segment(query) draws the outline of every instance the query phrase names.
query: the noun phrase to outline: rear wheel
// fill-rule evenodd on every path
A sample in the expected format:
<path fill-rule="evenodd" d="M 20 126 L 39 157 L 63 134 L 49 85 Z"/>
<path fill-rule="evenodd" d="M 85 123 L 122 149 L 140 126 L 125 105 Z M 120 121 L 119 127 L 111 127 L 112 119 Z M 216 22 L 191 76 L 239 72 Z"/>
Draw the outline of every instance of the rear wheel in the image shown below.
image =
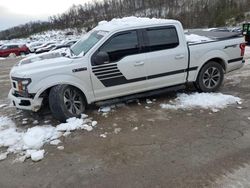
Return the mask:
<path fill-rule="evenodd" d="M 224 79 L 224 72 L 222 67 L 219 63 L 211 61 L 210 61 L 201 69 L 196 82 L 195 83 L 196 87 L 199 91 L 206 92 L 212 92 L 217 91 L 220 87 Z"/>
<path fill-rule="evenodd" d="M 55 118 L 62 122 L 65 122 L 67 118 L 74 117 L 80 117 L 83 112 L 85 111 L 86 105 L 85 99 L 82 93 L 76 88 L 72 86 L 66 85 L 59 85 L 54 87 L 50 90 L 49 97 L 49 103 L 50 109 L 52 113 Z"/>

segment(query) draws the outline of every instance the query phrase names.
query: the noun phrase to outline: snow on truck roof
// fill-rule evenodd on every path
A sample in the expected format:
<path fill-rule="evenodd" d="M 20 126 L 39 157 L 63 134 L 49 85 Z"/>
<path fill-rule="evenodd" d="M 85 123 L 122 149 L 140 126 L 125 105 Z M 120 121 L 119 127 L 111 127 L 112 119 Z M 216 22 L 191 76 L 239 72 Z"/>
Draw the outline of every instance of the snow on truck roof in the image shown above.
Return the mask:
<path fill-rule="evenodd" d="M 173 24 L 180 23 L 180 22 L 176 20 L 166 19 L 148 18 L 144 17 L 126 17 L 122 18 L 117 18 L 113 19 L 110 21 L 101 21 L 95 29 L 95 30 L 114 31 L 120 29 L 132 28 L 133 27 L 147 26 L 161 24 Z"/>

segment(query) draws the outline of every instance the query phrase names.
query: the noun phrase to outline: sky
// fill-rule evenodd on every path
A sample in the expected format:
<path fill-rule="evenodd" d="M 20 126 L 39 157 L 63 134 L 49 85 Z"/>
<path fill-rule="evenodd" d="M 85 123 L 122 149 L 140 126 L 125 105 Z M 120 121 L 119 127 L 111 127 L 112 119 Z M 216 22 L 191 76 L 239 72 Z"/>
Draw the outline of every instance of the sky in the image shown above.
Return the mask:
<path fill-rule="evenodd" d="M 0 0 L 0 30 L 2 30 L 18 25 L 26 23 L 30 21 L 41 20 L 47 20 L 49 16 L 62 13 L 68 10 L 73 4 L 77 5 L 78 4 L 83 4 L 87 2 L 92 0 Z"/>

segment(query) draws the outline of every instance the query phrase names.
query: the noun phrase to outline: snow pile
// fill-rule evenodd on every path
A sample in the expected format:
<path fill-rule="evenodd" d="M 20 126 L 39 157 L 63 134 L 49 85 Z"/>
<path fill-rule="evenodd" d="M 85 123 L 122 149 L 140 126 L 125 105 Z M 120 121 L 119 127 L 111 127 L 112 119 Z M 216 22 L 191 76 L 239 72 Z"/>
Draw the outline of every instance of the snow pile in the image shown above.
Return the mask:
<path fill-rule="evenodd" d="M 204 42 L 213 41 L 213 40 L 207 37 L 194 34 L 187 34 L 185 35 L 187 42 L 193 43 L 197 43 Z"/>
<path fill-rule="evenodd" d="M 85 114 L 83 119 L 73 118 L 68 119 L 66 123 L 62 123 L 54 127 L 50 125 L 39 126 L 35 126 L 26 130 L 20 129 L 17 128 L 12 120 L 7 117 L 0 117 L 0 147 L 6 147 L 7 151 L 3 153 L 0 153 L 0 160 L 7 158 L 7 155 L 11 153 L 19 154 L 24 162 L 25 158 L 30 158 L 34 161 L 39 161 L 44 157 L 45 151 L 41 149 L 46 143 L 50 143 L 52 145 L 57 145 L 61 143 L 59 139 L 60 137 L 70 135 L 71 131 L 78 130 L 85 130 L 89 131 L 93 130 L 93 127 L 97 125 L 97 121 L 93 121 L 89 120 Z"/>
<path fill-rule="evenodd" d="M 210 109 L 214 111 L 218 111 L 218 109 L 222 109 L 227 107 L 228 105 L 233 104 L 240 103 L 241 99 L 230 95 L 226 95 L 221 93 L 193 93 L 191 94 L 179 94 L 177 98 L 173 101 L 171 101 L 171 104 L 161 104 L 160 106 L 165 109 L 171 109 L 175 110 L 182 109 L 190 109 L 197 108 Z"/>
<path fill-rule="evenodd" d="M 0 108 L 3 108 L 7 106 L 7 104 L 0 104 Z"/>

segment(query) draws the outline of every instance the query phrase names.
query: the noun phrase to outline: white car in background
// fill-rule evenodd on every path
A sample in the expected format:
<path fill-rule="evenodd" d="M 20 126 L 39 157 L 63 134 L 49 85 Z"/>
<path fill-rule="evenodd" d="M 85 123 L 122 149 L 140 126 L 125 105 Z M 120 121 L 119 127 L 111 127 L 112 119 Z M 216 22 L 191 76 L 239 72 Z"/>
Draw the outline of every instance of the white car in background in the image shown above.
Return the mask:
<path fill-rule="evenodd" d="M 229 33 L 224 36 L 217 36 L 208 32 L 204 32 L 204 36 L 198 36 L 198 34 L 187 33 L 187 36 L 184 35 L 183 27 L 179 21 L 173 20 L 141 18 L 129 17 L 130 18 L 116 19 L 109 22 L 102 22 L 95 28 L 87 34 L 83 38 L 70 48 L 70 52 L 63 55 L 59 53 L 46 53 L 42 55 L 24 59 L 11 69 L 10 75 L 12 87 L 10 91 L 9 96 L 14 106 L 20 109 L 38 111 L 41 107 L 44 101 L 48 99 L 49 105 L 52 113 L 57 120 L 64 121 L 70 117 L 79 117 L 84 111 L 88 104 L 113 99 L 127 99 L 137 93 L 136 97 L 145 95 L 159 92 L 166 91 L 170 89 L 177 89 L 188 83 L 194 83 L 199 91 L 208 92 L 217 91 L 223 82 L 224 74 L 242 67 L 244 62 L 243 58 L 245 47 L 245 42 L 243 37 L 235 33 Z M 192 40 L 196 36 L 202 38 L 202 40 Z M 185 40 L 189 37 L 189 41 Z"/>
<path fill-rule="evenodd" d="M 43 42 L 32 42 L 25 45 L 29 48 L 30 52 L 33 52 L 31 53 L 35 52 L 35 47 L 36 47 L 40 46 L 44 44 Z"/>

